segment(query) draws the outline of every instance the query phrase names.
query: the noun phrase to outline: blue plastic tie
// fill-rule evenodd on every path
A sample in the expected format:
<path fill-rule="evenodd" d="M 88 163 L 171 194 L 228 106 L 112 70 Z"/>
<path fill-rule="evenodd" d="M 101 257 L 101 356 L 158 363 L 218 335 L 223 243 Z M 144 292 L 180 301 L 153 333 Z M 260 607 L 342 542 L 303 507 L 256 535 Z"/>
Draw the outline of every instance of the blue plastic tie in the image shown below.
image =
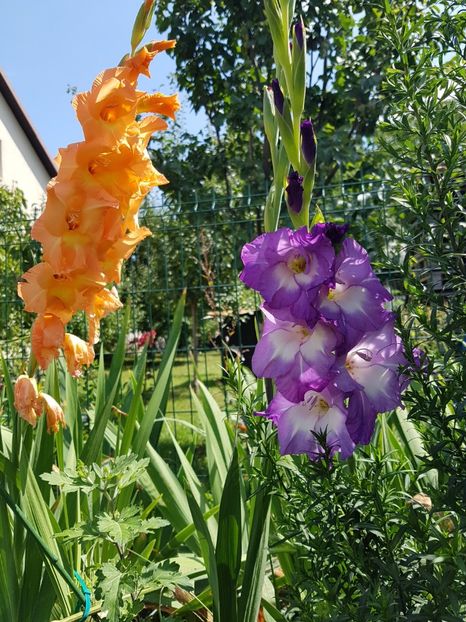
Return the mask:
<path fill-rule="evenodd" d="M 83 614 L 81 618 L 80 622 L 85 622 L 89 615 L 91 606 L 91 592 L 78 572 L 74 569 L 74 575 L 78 582 L 85 597 L 85 604 Z"/>

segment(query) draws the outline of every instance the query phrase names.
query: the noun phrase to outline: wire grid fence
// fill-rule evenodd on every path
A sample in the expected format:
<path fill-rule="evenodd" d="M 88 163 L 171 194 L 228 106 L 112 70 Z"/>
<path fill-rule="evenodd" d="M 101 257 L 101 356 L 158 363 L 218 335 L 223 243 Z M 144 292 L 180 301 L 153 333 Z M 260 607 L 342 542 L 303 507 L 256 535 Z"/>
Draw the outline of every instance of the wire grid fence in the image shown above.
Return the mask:
<path fill-rule="evenodd" d="M 248 193 L 244 196 L 226 197 L 213 194 L 202 198 L 195 195 L 191 202 L 173 202 L 147 206 L 140 221 L 152 230 L 152 236 L 144 240 L 127 263 L 119 292 L 122 301 L 131 306 L 130 332 L 127 339 L 127 370 L 131 368 L 143 343 L 148 340 L 148 362 L 145 392 L 150 395 L 168 334 L 175 305 L 183 290 L 187 291 L 186 315 L 174 367 L 166 413 L 178 437 L 190 436 L 196 419 L 191 390 L 196 390 L 197 380 L 204 382 L 227 413 L 233 409 L 223 370 L 227 356 L 241 356 L 246 365 L 250 364 L 256 338 L 254 318 L 259 302 L 255 294 L 243 286 L 238 277 L 241 267 L 240 253 L 242 246 L 262 232 L 263 209 L 266 193 Z M 22 302 L 16 294 L 16 284 L 21 274 L 40 258 L 40 249 L 29 237 L 31 222 L 26 219 L 12 229 L 0 230 L 0 277 L 2 285 L 0 296 L 2 331 L 1 339 L 3 355 L 13 370 L 18 373 L 28 356 L 29 330 L 33 317 L 23 311 Z M 370 181 L 335 185 L 315 190 L 315 201 L 328 219 L 349 222 L 352 235 L 369 251 L 377 269 L 377 258 L 390 253 L 389 241 L 383 233 L 383 224 L 389 211 L 388 188 L 383 181 Z M 103 321 L 102 340 L 105 356 L 110 357 L 119 334 L 121 314 L 114 314 Z M 91 368 L 81 383 L 84 406 L 90 406 L 95 380 L 95 368 Z M 85 337 L 84 318 L 78 317 L 67 330 Z M 385 284 L 396 281 L 396 275 L 378 272 Z M 289 224 L 285 216 L 281 225 Z M 124 380 L 130 377 L 126 370 Z"/>

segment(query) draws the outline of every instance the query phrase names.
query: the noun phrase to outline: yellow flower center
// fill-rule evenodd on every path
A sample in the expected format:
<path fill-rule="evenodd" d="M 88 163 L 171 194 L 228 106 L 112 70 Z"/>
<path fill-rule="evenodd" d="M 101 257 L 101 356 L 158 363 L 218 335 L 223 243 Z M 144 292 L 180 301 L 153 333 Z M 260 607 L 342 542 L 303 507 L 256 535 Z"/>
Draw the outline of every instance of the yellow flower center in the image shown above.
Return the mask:
<path fill-rule="evenodd" d="M 330 407 L 327 401 L 322 398 L 318 398 L 316 406 L 315 408 L 319 411 L 317 415 L 321 416 L 325 415 L 328 411 Z"/>
<path fill-rule="evenodd" d="M 311 332 L 308 328 L 304 326 L 300 325 L 296 326 L 296 331 L 302 340 L 304 340 L 308 338 L 311 334 Z"/>
<path fill-rule="evenodd" d="M 288 266 L 293 273 L 298 274 L 304 272 L 306 268 L 306 259 L 304 256 L 300 255 L 296 255 L 288 261 Z"/>
<path fill-rule="evenodd" d="M 328 402 L 317 394 L 313 393 L 305 398 L 305 402 L 309 410 L 309 414 L 314 415 L 312 416 L 322 417 L 326 415 L 330 408 L 330 406 Z"/>

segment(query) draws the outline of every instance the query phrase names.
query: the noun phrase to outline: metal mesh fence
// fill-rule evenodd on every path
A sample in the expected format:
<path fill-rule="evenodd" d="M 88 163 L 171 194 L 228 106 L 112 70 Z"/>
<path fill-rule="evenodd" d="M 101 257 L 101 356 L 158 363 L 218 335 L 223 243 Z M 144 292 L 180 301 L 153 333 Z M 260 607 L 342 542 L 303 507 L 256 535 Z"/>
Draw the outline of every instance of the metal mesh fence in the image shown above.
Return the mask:
<path fill-rule="evenodd" d="M 186 315 L 174 369 L 167 412 L 178 436 L 180 424 L 189 434 L 189 424 L 195 423 L 195 410 L 190 391 L 199 379 L 207 385 L 221 405 L 228 411 L 230 402 L 222 371 L 227 355 L 241 355 L 246 364 L 250 363 L 255 341 L 255 314 L 258 304 L 255 294 L 244 287 L 238 278 L 241 267 L 240 252 L 243 245 L 261 233 L 265 192 L 236 197 L 224 197 L 213 194 L 203 197 L 194 196 L 191 202 L 173 202 L 147 206 L 139 221 L 152 230 L 152 236 L 144 240 L 125 266 L 123 281 L 118 289 L 123 302 L 131 305 L 131 321 L 127 350 L 127 368 L 131 367 L 144 340 L 149 340 L 146 392 L 150 394 L 167 337 L 175 305 L 183 289 L 187 291 Z M 29 330 L 33 317 L 23 311 L 22 302 L 16 294 L 16 284 L 21 274 L 40 258 L 40 249 L 29 237 L 31 222 L 25 220 L 0 231 L 0 276 L 2 287 L 0 297 L 2 330 L 1 341 L 3 354 L 14 371 L 19 371 L 28 354 Z M 386 185 L 382 182 L 364 182 L 331 186 L 316 189 L 315 200 L 328 219 L 349 222 L 351 232 L 369 252 L 377 268 L 377 258 L 395 252 L 384 232 L 384 224 L 389 215 Z M 121 318 L 117 313 L 103 320 L 102 335 L 105 356 L 110 356 L 118 337 Z M 91 369 L 83 381 L 84 402 L 89 401 L 96 372 Z M 82 336 L 85 332 L 84 319 L 78 317 L 68 329 Z M 396 282 L 397 275 L 378 272 L 384 282 Z M 284 216 L 282 224 L 289 224 Z"/>

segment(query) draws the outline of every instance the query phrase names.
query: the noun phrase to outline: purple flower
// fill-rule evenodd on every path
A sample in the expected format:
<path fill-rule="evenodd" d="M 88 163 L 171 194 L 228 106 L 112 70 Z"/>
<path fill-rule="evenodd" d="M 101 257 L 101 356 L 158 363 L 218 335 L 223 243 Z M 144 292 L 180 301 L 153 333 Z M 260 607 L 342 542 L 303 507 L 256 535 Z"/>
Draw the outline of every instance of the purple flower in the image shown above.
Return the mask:
<path fill-rule="evenodd" d="M 301 210 L 303 205 L 303 177 L 299 175 L 295 170 L 287 178 L 288 182 L 288 186 L 286 187 L 287 199 L 287 204 L 290 210 L 298 214 Z"/>
<path fill-rule="evenodd" d="M 300 126 L 301 132 L 301 147 L 304 158 L 309 167 L 313 167 L 316 158 L 317 144 L 312 121 L 310 119 L 302 121 Z"/>
<path fill-rule="evenodd" d="M 406 363 L 401 340 L 394 332 L 392 321 L 387 321 L 380 330 L 367 333 L 348 353 L 339 357 L 335 366 L 336 377 L 333 383 L 335 387 L 349 396 L 348 413 L 348 426 L 351 436 L 356 443 L 368 443 L 372 435 L 377 412 L 383 412 L 391 410 L 401 405 L 401 382 L 399 367 Z"/>
<path fill-rule="evenodd" d="M 316 437 L 318 435 L 325 435 L 326 445 L 332 455 L 339 451 L 343 459 L 349 457 L 354 449 L 354 444 L 348 432 L 346 425 L 347 412 L 344 406 L 342 394 L 331 387 L 320 392 L 311 390 L 306 392 L 302 400 L 298 403 L 291 402 L 278 392 L 264 413 L 258 413 L 271 419 L 277 428 L 280 451 L 282 455 L 306 453 L 312 460 L 317 460 L 326 452 L 321 445 Z"/>
<path fill-rule="evenodd" d="M 314 225 L 311 231 L 312 234 L 323 233 L 331 241 L 333 245 L 337 245 L 341 243 L 349 229 L 349 223 L 340 224 L 332 222 L 325 222 L 323 223 L 318 223 Z"/>
<path fill-rule="evenodd" d="M 335 286 L 323 286 L 320 292 L 317 307 L 324 318 L 335 321 L 339 329 L 345 336 L 345 346 L 351 345 L 367 330 L 375 330 L 381 327 L 391 316 L 383 307 L 384 302 L 391 300 L 392 296 L 382 285 L 377 277 L 373 273 L 367 253 L 354 239 L 346 238 L 343 243 L 335 263 Z"/>
<path fill-rule="evenodd" d="M 317 294 L 321 285 L 332 278 L 335 254 L 331 243 L 323 233 L 310 234 L 304 226 L 295 232 L 285 227 L 271 233 L 265 233 L 243 247 L 241 255 L 244 266 L 240 279 L 247 285 L 260 293 L 273 313 L 279 309 L 285 310 L 287 315 L 292 318 L 310 321 L 315 314 L 311 305 Z"/>
<path fill-rule="evenodd" d="M 325 387 L 331 377 L 329 372 L 335 360 L 334 350 L 337 340 L 334 331 L 330 327 L 318 321 L 312 329 L 305 324 L 283 321 L 273 316 L 267 309 L 263 309 L 265 319 L 263 333 L 255 349 L 252 361 L 252 370 L 258 377 L 274 378 L 278 389 L 288 400 L 296 402 L 302 399 L 308 389 L 320 390 Z"/>
<path fill-rule="evenodd" d="M 272 92 L 273 90 L 274 100 L 275 106 L 280 114 L 283 115 L 284 107 L 284 97 L 280 87 L 278 79 L 273 79 L 271 84 Z"/>

